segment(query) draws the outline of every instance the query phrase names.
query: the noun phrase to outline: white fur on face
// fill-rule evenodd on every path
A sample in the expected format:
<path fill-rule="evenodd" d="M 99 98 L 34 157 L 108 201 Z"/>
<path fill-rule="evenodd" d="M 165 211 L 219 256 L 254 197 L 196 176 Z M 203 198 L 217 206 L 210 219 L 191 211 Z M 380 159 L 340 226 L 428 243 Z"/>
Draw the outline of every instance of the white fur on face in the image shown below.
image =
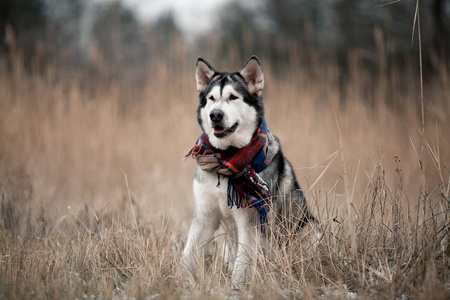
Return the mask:
<path fill-rule="evenodd" d="M 249 143 L 257 127 L 257 112 L 253 107 L 244 102 L 242 96 L 229 84 L 224 87 L 222 95 L 220 95 L 220 87 L 216 86 L 206 95 L 207 103 L 203 109 L 202 107 L 201 116 L 204 130 L 213 146 L 219 149 L 224 150 L 230 147 L 243 148 Z M 222 122 L 223 126 L 227 128 L 231 127 L 236 123 L 238 124 L 237 128 L 231 135 L 221 138 L 217 138 L 214 134 L 213 124 L 209 116 L 212 109 L 221 109 L 224 113 L 224 117 Z M 238 98 L 233 100 L 229 99 L 232 94 Z M 210 100 L 211 95 L 215 100 Z"/>

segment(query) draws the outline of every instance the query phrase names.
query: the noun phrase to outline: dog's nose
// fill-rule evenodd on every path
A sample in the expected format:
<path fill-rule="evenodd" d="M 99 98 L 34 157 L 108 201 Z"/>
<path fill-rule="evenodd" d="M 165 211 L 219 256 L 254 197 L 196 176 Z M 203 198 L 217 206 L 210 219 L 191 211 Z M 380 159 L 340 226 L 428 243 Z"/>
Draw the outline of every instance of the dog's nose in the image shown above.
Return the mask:
<path fill-rule="evenodd" d="M 215 122 L 219 122 L 223 119 L 224 113 L 222 110 L 218 109 L 213 109 L 210 113 L 210 119 Z"/>

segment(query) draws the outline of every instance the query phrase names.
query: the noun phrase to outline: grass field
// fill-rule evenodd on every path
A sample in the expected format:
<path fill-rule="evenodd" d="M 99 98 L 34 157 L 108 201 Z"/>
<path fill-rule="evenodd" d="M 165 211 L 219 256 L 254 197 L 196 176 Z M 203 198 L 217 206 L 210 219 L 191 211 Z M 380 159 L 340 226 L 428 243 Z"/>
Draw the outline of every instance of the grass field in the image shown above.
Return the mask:
<path fill-rule="evenodd" d="M 230 289 L 228 270 L 221 265 L 223 235 L 218 232 L 215 245 L 194 277 L 183 266 L 181 256 L 193 212 L 192 181 L 196 162 L 182 160 L 182 156 L 192 146 L 200 132 L 196 119 L 197 98 L 194 75 L 195 62 L 185 58 L 177 69 L 167 67 L 162 63 L 153 65 L 144 90 L 137 92 L 130 87 L 119 84 L 104 84 L 83 80 L 83 73 L 66 74 L 62 68 L 50 67 L 44 72 L 30 74 L 22 69 L 20 59 L 0 65 L 0 298 L 130 298 L 161 299 L 170 298 L 221 299 L 225 297 L 259 298 L 388 299 L 399 298 L 448 299 L 450 295 L 450 248 L 449 244 L 450 172 L 450 83 L 448 70 L 443 69 L 424 85 L 424 123 L 422 127 L 419 75 L 411 72 L 368 73 L 355 61 L 344 87 L 340 86 L 338 69 L 331 64 L 308 72 L 295 59 L 281 76 L 265 67 L 266 88 L 264 94 L 267 121 L 271 131 L 280 138 L 285 153 L 294 166 L 310 207 L 320 221 L 323 237 L 318 247 L 309 247 L 303 238 L 289 233 L 283 246 L 271 239 L 267 252 L 258 256 L 251 267 L 253 271 L 246 287 L 238 291 Z M 230 70 L 239 69 L 241 63 L 230 66 Z"/>

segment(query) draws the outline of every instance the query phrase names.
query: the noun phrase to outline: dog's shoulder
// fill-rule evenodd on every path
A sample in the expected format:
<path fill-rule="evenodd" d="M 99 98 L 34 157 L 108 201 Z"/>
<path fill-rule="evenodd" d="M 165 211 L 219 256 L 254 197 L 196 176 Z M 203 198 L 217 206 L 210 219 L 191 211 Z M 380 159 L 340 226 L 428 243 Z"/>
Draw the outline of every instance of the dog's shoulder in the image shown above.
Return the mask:
<path fill-rule="evenodd" d="M 272 194 L 278 194 L 282 190 L 288 193 L 300 188 L 297 182 L 296 176 L 293 168 L 291 164 L 288 160 L 283 153 L 279 139 L 274 135 L 272 134 L 271 138 L 271 142 L 276 150 L 271 161 L 270 165 L 260 174 L 265 181 L 271 183 L 272 190 Z"/>

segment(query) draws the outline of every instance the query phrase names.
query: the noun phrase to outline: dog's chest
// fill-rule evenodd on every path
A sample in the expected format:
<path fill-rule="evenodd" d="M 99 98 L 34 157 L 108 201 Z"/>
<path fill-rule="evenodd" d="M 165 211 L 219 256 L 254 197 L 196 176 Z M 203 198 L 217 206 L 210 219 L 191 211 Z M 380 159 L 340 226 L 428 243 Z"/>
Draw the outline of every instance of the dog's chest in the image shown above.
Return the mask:
<path fill-rule="evenodd" d="M 206 172 L 197 168 L 194 183 L 194 190 L 196 205 L 197 209 L 201 210 L 202 214 L 214 216 L 220 213 L 224 218 L 228 218 L 232 215 L 236 208 L 230 209 L 227 198 L 228 178 L 221 175 L 219 176 L 215 173 Z"/>

